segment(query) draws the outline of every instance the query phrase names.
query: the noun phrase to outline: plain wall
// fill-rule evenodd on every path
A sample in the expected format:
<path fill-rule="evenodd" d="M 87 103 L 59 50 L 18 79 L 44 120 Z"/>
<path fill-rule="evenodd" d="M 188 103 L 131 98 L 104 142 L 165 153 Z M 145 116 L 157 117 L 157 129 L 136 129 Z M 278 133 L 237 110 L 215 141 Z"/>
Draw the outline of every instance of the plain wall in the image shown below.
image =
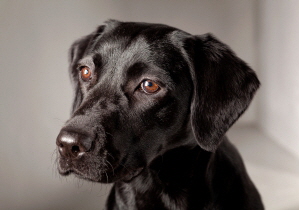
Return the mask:
<path fill-rule="evenodd" d="M 259 42 L 257 62 L 262 82 L 262 87 L 260 93 L 258 121 L 259 126 L 273 139 L 289 151 L 299 158 L 299 55 L 299 5 L 299 1 L 294 0 L 286 1 L 275 1 L 270 0 L 266 1 L 260 1 L 258 5 L 258 42 Z"/>
<path fill-rule="evenodd" d="M 122 20 L 155 22 L 169 24 L 195 34 L 212 32 L 224 42 L 231 46 L 238 55 L 256 69 L 255 14 L 255 1 L 187 1 L 135 1 L 42 1 L 28 0 L 24 1 L 2 0 L 0 4 L 0 46 L 1 86 L 0 151 L 0 209 L 100 209 L 110 188 L 105 185 L 85 183 L 71 177 L 65 179 L 58 176 L 55 164 L 56 155 L 55 150 L 55 139 L 63 123 L 68 119 L 73 95 L 67 72 L 68 67 L 67 60 L 68 48 L 74 40 L 92 31 L 105 20 L 111 18 Z M 239 122 L 247 124 L 255 123 L 257 116 L 257 107 L 255 103 Z"/>

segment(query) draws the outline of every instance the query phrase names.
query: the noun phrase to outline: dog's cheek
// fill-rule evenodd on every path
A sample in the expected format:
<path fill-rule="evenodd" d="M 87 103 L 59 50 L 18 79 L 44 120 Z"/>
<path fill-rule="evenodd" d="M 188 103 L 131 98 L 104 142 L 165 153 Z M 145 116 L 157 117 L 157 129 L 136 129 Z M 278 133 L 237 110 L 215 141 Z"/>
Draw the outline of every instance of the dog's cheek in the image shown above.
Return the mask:
<path fill-rule="evenodd" d="M 173 101 L 171 102 L 165 106 L 160 108 L 160 109 L 155 112 L 155 120 L 157 123 L 158 127 L 159 127 L 162 129 L 166 129 L 173 126 L 174 125 L 176 120 L 174 119 L 177 117 L 178 111 L 178 105 Z"/>

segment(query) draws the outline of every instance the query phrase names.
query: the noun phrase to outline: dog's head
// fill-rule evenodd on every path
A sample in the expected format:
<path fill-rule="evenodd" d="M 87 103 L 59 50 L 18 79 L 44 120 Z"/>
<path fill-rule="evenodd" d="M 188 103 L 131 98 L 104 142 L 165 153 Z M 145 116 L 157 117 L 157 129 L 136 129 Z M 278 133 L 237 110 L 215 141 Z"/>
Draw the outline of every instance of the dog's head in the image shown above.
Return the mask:
<path fill-rule="evenodd" d="M 214 152 L 221 142 L 222 137 L 228 129 L 246 109 L 259 85 L 259 82 L 254 72 L 225 45 L 209 34 L 200 36 L 193 36 L 180 30 L 165 25 L 138 23 L 127 23 L 115 21 L 109 21 L 91 34 L 84 37 L 73 44 L 70 51 L 70 74 L 75 90 L 75 96 L 71 117 L 65 124 L 57 138 L 57 145 L 60 153 L 59 164 L 59 170 L 61 174 L 68 174 L 73 172 L 80 177 L 94 181 L 105 182 L 112 182 L 118 180 L 129 180 L 137 175 L 157 157 L 169 149 L 184 145 L 192 146 L 199 145 L 202 149 Z"/>

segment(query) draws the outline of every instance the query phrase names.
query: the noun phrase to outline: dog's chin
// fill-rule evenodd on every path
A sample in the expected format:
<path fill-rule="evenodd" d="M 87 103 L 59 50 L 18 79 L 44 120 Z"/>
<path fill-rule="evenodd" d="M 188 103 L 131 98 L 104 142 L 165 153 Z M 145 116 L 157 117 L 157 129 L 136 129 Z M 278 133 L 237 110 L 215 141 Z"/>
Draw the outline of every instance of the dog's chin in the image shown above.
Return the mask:
<path fill-rule="evenodd" d="M 62 168 L 58 168 L 58 171 L 61 176 L 68 176 L 73 175 L 78 178 L 93 182 L 110 183 L 112 182 L 111 177 L 110 175 L 109 177 L 107 172 L 106 172 L 95 174 L 89 174 L 85 172 L 83 172 L 77 169 L 73 168 L 64 169 Z"/>
<path fill-rule="evenodd" d="M 145 167 L 140 167 L 136 169 L 128 171 L 123 169 L 122 167 L 123 170 L 116 169 L 116 170 L 111 172 L 103 171 L 100 173 L 96 175 L 92 175 L 78 170 L 73 168 L 64 169 L 59 167 L 58 170 L 59 174 L 63 176 L 68 176 L 72 174 L 76 176 L 77 178 L 82 179 L 93 182 L 106 183 L 112 183 L 118 181 L 120 181 L 129 182 L 140 175 L 144 168 Z"/>

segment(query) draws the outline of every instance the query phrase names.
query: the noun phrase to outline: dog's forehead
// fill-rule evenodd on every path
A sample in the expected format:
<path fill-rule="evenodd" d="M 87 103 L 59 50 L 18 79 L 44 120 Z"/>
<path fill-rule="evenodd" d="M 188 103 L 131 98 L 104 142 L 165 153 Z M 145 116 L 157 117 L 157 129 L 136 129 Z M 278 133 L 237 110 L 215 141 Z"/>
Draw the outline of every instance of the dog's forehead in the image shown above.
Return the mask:
<path fill-rule="evenodd" d="M 152 28 L 150 26 L 146 27 L 141 25 L 138 25 L 134 27 L 130 25 L 129 26 L 123 25 L 117 27 L 112 30 L 111 29 L 103 34 L 96 47 L 96 51 L 102 55 L 107 57 L 112 56 L 119 56 L 124 53 L 128 55 L 133 55 L 137 53 L 149 52 L 151 49 L 154 53 L 158 43 L 163 43 L 168 42 L 167 33 L 166 31 L 162 32 L 162 31 L 158 29 Z M 158 36 L 154 34 L 160 32 Z"/>
<path fill-rule="evenodd" d="M 145 63 L 157 61 L 157 57 L 163 58 L 165 61 L 174 59 L 170 56 L 164 56 L 181 51 L 183 40 L 190 35 L 188 33 L 166 25 L 142 23 L 127 23 L 113 22 L 107 25 L 103 33 L 98 37 L 90 50 L 94 55 L 100 56 L 103 65 L 108 66 L 114 65 L 116 67 L 122 69 L 124 65 L 131 65 L 137 62 L 141 62 Z"/>
<path fill-rule="evenodd" d="M 100 47 L 94 52 L 101 57 L 103 66 L 109 65 L 113 65 L 119 68 L 123 68 L 123 65 L 129 65 L 130 62 L 144 61 L 148 59 L 152 53 L 152 50 L 149 43 L 147 41 L 143 36 L 138 36 L 133 39 L 126 37 L 119 37 L 116 39 L 109 39 L 102 42 Z"/>

